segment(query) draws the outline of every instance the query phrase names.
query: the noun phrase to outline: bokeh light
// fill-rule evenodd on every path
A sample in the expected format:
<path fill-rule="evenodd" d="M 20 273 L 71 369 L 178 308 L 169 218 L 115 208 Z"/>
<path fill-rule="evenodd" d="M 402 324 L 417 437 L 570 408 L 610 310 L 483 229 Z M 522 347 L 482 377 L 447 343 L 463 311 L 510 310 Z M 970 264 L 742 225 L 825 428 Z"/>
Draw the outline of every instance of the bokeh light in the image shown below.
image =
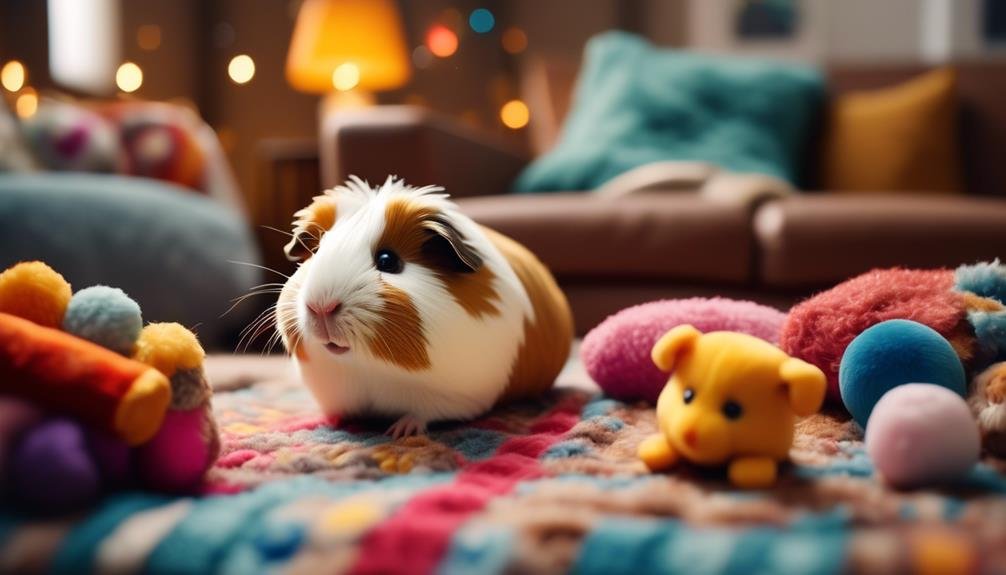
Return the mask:
<path fill-rule="evenodd" d="M 522 29 L 514 27 L 510 27 L 503 32 L 501 40 L 503 48 L 507 53 L 514 54 L 522 53 L 527 48 L 528 42 L 527 35 Z"/>
<path fill-rule="evenodd" d="M 34 89 L 27 87 L 17 98 L 15 102 L 15 111 L 18 116 L 23 119 L 32 117 L 37 112 L 38 106 L 38 96 Z"/>
<path fill-rule="evenodd" d="M 518 129 L 522 128 L 528 124 L 530 117 L 530 112 L 526 104 L 520 99 L 511 100 L 504 104 L 500 111 L 500 118 L 504 125 L 512 129 Z"/>
<path fill-rule="evenodd" d="M 346 62 L 335 68 L 332 75 L 333 85 L 338 91 L 346 91 L 351 90 L 359 84 L 360 78 L 360 71 L 358 66 L 351 62 Z"/>
<path fill-rule="evenodd" d="M 477 33 L 483 34 L 491 31 L 495 25 L 495 18 L 490 10 L 483 8 L 479 8 L 473 11 L 472 11 L 469 17 L 469 26 Z"/>
<path fill-rule="evenodd" d="M 5 89 L 11 92 L 17 92 L 23 87 L 26 81 L 26 71 L 24 65 L 19 61 L 13 60 L 6 63 L 0 71 L 0 81 Z"/>
<path fill-rule="evenodd" d="M 426 69 L 432 64 L 433 56 L 429 49 L 426 46 L 422 45 L 415 48 L 412 53 L 412 57 L 413 63 L 417 69 Z"/>
<path fill-rule="evenodd" d="M 121 91 L 128 93 L 134 92 L 142 86 L 143 80 L 143 73 L 141 68 L 136 64 L 132 62 L 125 62 L 117 68 L 116 77 L 116 84 Z"/>
<path fill-rule="evenodd" d="M 240 54 L 231 59 L 228 66 L 228 74 L 231 80 L 238 84 L 245 84 L 252 80 L 255 74 L 256 69 L 254 60 L 247 54 Z"/>
<path fill-rule="evenodd" d="M 427 47 L 432 54 L 441 58 L 447 58 L 454 54 L 458 48 L 458 38 L 456 34 L 445 26 L 441 25 L 435 25 L 428 30 L 426 37 L 426 43 Z"/>
<path fill-rule="evenodd" d="M 162 40 L 161 29 L 158 25 L 149 24 L 140 26 L 137 30 L 137 44 L 142 50 L 149 51 L 155 51 L 160 47 Z"/>

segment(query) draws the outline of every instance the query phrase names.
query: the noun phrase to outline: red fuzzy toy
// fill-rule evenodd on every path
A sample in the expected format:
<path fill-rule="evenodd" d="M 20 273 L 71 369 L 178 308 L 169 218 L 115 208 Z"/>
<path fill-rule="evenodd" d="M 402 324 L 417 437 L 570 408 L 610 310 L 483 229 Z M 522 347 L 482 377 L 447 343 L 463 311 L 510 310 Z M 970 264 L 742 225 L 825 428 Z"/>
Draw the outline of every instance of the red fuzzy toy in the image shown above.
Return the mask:
<path fill-rule="evenodd" d="M 971 294 L 954 291 L 955 275 L 950 269 L 924 270 L 888 269 L 870 271 L 800 303 L 791 310 L 780 335 L 780 346 L 786 353 L 818 366 L 828 377 L 828 398 L 840 403 L 838 372 L 843 353 L 852 340 L 866 329 L 878 323 L 893 319 L 907 319 L 926 325 L 938 332 L 951 343 L 964 362 L 973 356 L 975 339 L 967 318 L 967 311 L 980 303 L 981 298 Z"/>

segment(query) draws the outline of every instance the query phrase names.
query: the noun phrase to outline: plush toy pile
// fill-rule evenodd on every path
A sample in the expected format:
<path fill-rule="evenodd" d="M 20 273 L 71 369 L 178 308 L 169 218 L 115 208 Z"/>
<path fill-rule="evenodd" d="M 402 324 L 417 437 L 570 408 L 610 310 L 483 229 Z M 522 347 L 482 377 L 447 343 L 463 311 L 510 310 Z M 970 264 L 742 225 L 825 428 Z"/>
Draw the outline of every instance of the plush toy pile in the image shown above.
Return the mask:
<path fill-rule="evenodd" d="M 713 381 L 733 377 L 753 382 L 755 375 L 742 373 L 757 364 L 751 358 L 735 370 L 715 366 L 739 349 L 725 349 L 682 376 L 661 374 L 656 369 L 660 336 L 681 325 L 695 324 L 703 331 L 741 332 L 775 343 L 789 356 L 807 362 L 826 378 L 829 402 L 848 411 L 865 435 L 866 448 L 880 475 L 893 486 L 910 488 L 960 479 L 972 469 L 982 453 L 1006 457 L 1006 267 L 995 261 L 946 270 L 876 270 L 848 280 L 797 305 L 786 315 L 748 302 L 697 299 L 656 302 L 621 311 L 587 334 L 581 353 L 589 373 L 610 396 L 625 400 L 645 399 L 652 402 L 661 388 L 665 390 L 657 403 L 658 420 L 663 420 L 661 404 L 674 405 L 663 411 L 706 411 L 706 415 L 689 424 L 682 434 L 665 430 L 670 447 L 695 461 L 712 448 L 704 440 L 724 419 L 738 419 L 737 392 L 709 400 L 703 408 L 699 390 Z M 651 464 L 667 451 L 661 440 L 641 447 L 641 456 Z M 768 391 L 763 399 L 751 398 L 761 409 L 772 395 Z M 719 462 L 726 456 L 707 458 Z M 675 421 L 688 419 L 679 413 Z"/>
<path fill-rule="evenodd" d="M 194 489 L 217 456 L 219 440 L 210 405 L 211 391 L 203 372 L 204 353 L 194 333 L 175 323 L 157 323 L 144 326 L 139 305 L 119 289 L 97 285 L 73 293 L 67 280 L 42 262 L 24 262 L 0 273 L 0 478 L 5 496 L 12 502 L 34 510 L 65 511 L 92 503 L 103 492 L 132 487 L 178 492 Z"/>

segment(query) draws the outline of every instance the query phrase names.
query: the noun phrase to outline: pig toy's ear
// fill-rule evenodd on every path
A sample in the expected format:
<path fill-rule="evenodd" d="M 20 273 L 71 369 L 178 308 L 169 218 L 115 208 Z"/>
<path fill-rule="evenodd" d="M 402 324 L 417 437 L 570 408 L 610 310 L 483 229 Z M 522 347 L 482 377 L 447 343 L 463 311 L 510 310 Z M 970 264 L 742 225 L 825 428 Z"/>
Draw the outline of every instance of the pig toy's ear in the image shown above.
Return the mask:
<path fill-rule="evenodd" d="M 673 328 L 658 340 L 652 349 L 651 357 L 655 365 L 663 372 L 670 372 L 683 355 L 689 352 L 702 335 L 700 331 L 691 325 L 686 324 Z"/>
<path fill-rule="evenodd" d="M 790 404 L 795 414 L 799 416 L 808 416 L 818 411 L 823 403 L 827 386 L 825 375 L 819 368 L 797 358 L 789 358 L 780 365 L 779 373 L 788 394 Z"/>

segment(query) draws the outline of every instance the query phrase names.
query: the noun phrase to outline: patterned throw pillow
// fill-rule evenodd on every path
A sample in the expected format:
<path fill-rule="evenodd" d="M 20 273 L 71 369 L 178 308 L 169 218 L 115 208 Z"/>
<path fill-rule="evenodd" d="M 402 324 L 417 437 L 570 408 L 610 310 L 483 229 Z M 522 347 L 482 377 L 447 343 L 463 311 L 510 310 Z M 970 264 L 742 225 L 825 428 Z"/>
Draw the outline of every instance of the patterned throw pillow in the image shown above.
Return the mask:
<path fill-rule="evenodd" d="M 4 99 L 0 97 L 0 172 L 10 171 L 15 172 L 34 171 L 37 167 L 28 148 L 23 141 L 18 121 L 10 111 Z"/>
<path fill-rule="evenodd" d="M 116 127 L 99 114 L 85 107 L 70 103 L 46 98 L 42 100 L 35 114 L 23 120 L 23 130 L 35 156 L 44 169 L 56 171 L 111 173 L 121 172 L 124 165 L 124 155 Z"/>
<path fill-rule="evenodd" d="M 176 106 L 154 102 L 104 102 L 83 104 L 47 98 L 41 102 L 37 112 L 23 122 L 23 130 L 34 154 L 44 168 L 49 170 L 100 173 L 112 173 L 151 178 L 172 182 L 196 191 L 207 192 L 207 161 L 199 135 L 201 120 L 188 110 Z"/>

